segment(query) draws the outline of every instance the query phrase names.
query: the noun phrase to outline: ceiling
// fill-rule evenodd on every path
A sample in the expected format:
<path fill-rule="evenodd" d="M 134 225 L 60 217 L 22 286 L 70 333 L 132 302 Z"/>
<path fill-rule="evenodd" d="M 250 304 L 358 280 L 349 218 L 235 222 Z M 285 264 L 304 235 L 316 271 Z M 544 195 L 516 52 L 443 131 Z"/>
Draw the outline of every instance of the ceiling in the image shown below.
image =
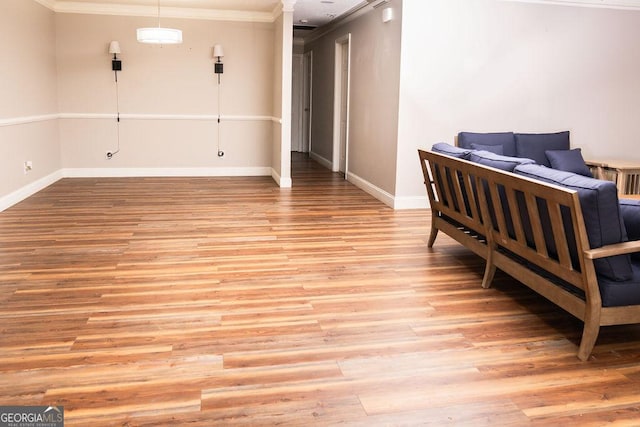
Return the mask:
<path fill-rule="evenodd" d="M 161 15 L 182 17 L 186 16 L 195 17 L 199 15 L 213 17 L 234 17 L 241 20 L 244 16 L 247 20 L 266 20 L 272 17 L 282 4 L 281 0 L 159 0 Z M 158 0 L 35 0 L 56 11 L 65 12 L 147 15 L 157 14 Z M 367 0 L 296 0 L 294 7 L 294 25 L 303 25 L 313 27 L 321 26 L 344 14 L 362 3 L 367 4 Z"/>
<path fill-rule="evenodd" d="M 139 16 L 157 16 L 159 1 L 162 16 L 167 17 L 262 22 L 272 22 L 278 15 L 283 2 L 294 2 L 294 11 L 293 22 L 294 26 L 307 26 L 312 28 L 324 25 L 339 17 L 369 4 L 374 6 L 389 0 L 34 0 L 57 12 Z M 607 8 L 640 10 L 640 0 L 507 0 L 514 1 L 572 6 L 601 7 Z"/>
<path fill-rule="evenodd" d="M 320 26 L 325 24 L 337 17 L 349 11 L 359 5 L 364 0 L 298 0 L 294 6 L 294 25 L 301 25 Z"/>

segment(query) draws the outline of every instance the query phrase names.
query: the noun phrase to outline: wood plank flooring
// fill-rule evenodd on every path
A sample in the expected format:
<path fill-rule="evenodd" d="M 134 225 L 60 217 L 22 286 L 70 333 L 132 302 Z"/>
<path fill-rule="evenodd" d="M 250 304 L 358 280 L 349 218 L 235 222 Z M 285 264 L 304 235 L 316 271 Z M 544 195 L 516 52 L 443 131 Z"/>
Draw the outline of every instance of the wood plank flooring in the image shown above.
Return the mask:
<path fill-rule="evenodd" d="M 579 362 L 575 352 L 583 324 L 510 278 L 499 274 L 494 289 L 481 289 L 482 260 L 442 234 L 431 251 L 427 247 L 429 211 L 394 211 L 303 156 L 294 156 L 292 189 L 279 189 L 270 178 L 194 178 L 64 179 L 0 214 L 0 405 L 64 405 L 67 426 L 355 425 L 359 426 L 468 425 L 472 426 L 571 425 L 640 425 L 640 325 L 603 328 L 590 363 Z"/>

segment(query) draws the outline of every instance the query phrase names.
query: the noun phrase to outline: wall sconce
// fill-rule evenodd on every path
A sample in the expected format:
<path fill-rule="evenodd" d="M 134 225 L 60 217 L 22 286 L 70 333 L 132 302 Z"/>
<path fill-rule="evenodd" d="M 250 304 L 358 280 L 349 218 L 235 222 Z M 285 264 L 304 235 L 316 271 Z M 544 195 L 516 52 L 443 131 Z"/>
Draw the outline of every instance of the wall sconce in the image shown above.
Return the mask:
<path fill-rule="evenodd" d="M 116 56 L 121 53 L 120 45 L 118 41 L 111 41 L 109 47 L 109 54 L 113 54 L 112 65 L 112 70 L 114 71 L 115 77 L 117 83 L 117 71 L 122 71 L 122 65 L 121 61 Z"/>
<path fill-rule="evenodd" d="M 382 19 L 383 23 L 386 23 L 392 20 L 393 18 L 393 9 L 390 7 L 388 7 L 382 10 Z"/>
<path fill-rule="evenodd" d="M 223 64 L 221 58 L 224 57 L 224 52 L 222 47 L 220 44 L 216 44 L 213 48 L 213 57 L 216 61 L 214 67 L 214 72 L 217 74 L 222 74 L 223 72 Z"/>

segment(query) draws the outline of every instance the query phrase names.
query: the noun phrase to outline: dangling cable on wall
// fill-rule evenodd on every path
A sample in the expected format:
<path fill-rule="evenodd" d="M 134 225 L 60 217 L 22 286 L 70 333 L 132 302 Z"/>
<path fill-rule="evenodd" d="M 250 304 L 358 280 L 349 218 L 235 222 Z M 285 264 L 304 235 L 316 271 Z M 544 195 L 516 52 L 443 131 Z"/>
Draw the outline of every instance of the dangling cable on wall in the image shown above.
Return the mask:
<path fill-rule="evenodd" d="M 120 122 L 119 99 L 118 72 L 122 70 L 122 65 L 121 60 L 117 59 L 117 54 L 121 53 L 120 49 L 119 42 L 115 41 L 111 41 L 109 49 L 109 53 L 113 54 L 112 65 L 112 69 L 114 72 L 115 81 L 116 101 L 116 122 L 117 140 L 116 151 L 107 151 L 106 155 L 107 159 L 111 159 L 115 154 L 119 153 L 120 149 Z"/>
<path fill-rule="evenodd" d="M 221 131 L 221 100 L 220 89 L 221 91 L 220 84 L 220 77 L 218 74 L 218 83 L 217 104 L 218 102 L 217 109 L 218 113 L 217 120 L 217 153 L 219 157 L 224 156 L 224 152 L 221 149 L 221 135 L 220 137 Z"/>
<path fill-rule="evenodd" d="M 213 47 L 213 56 L 216 61 L 214 65 L 214 71 L 217 76 L 218 84 L 217 101 L 218 105 L 217 114 L 217 153 L 218 157 L 223 157 L 225 153 L 224 152 L 221 147 L 221 79 L 221 75 L 223 72 L 223 64 L 221 59 L 224 55 L 223 49 L 221 45 L 217 44 Z"/>

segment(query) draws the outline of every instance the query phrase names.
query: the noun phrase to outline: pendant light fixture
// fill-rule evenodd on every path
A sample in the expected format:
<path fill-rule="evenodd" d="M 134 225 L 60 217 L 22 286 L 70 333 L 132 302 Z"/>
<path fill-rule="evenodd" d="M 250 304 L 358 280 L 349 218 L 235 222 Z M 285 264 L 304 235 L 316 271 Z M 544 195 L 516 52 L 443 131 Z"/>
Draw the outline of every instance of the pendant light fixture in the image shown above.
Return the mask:
<path fill-rule="evenodd" d="M 182 43 L 182 31 L 177 29 L 167 28 L 162 28 L 160 25 L 160 0 L 157 1 L 158 20 L 158 27 L 138 28 L 137 31 L 137 41 L 142 43 L 159 44 L 177 44 Z"/>

